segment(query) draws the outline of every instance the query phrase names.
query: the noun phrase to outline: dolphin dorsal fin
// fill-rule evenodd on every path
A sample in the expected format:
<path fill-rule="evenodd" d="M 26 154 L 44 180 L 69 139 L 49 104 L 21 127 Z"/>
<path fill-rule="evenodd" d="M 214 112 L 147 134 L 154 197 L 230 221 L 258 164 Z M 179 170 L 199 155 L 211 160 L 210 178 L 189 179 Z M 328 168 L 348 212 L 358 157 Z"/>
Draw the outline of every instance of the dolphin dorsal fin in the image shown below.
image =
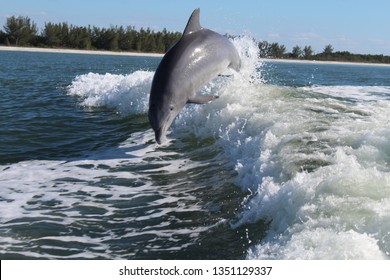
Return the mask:
<path fill-rule="evenodd" d="M 190 34 L 197 31 L 201 30 L 202 28 L 200 24 L 199 18 L 200 12 L 200 8 L 196 8 L 198 9 L 195 9 L 189 19 L 185 29 L 183 33 L 183 36 Z"/>

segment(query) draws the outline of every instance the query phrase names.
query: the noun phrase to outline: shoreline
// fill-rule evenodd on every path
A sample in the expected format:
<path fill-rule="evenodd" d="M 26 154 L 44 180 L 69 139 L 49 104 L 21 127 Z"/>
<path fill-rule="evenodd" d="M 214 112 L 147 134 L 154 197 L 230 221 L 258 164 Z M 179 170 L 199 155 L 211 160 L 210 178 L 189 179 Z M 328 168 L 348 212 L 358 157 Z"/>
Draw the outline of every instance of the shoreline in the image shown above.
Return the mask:
<path fill-rule="evenodd" d="M 165 54 L 155 53 L 133 52 L 120 52 L 101 50 L 84 50 L 56 48 L 49 48 L 27 47 L 20 47 L 4 46 L 0 46 L 0 51 L 9 51 L 32 52 L 59 53 L 70 54 L 76 54 L 99 55 L 109 55 L 122 56 L 145 57 L 163 57 Z M 289 63 L 312 64 L 342 65 L 368 66 L 373 66 L 390 67 L 390 64 L 373 63 L 355 62 L 328 61 L 307 60 L 289 59 L 282 59 L 262 58 L 258 58 L 262 62 L 274 62 Z"/>
<path fill-rule="evenodd" d="M 364 66 L 373 66 L 390 67 L 390 64 L 380 63 L 375 63 L 355 62 L 334 61 L 328 61 L 308 60 L 288 59 L 283 59 L 263 58 L 258 59 L 263 62 L 274 62 L 289 63 L 310 64 L 316 64 L 337 65 L 343 65 Z"/>
<path fill-rule="evenodd" d="M 53 53 L 76 54 L 102 55 L 106 55 L 127 56 L 135 56 L 142 57 L 146 56 L 151 57 L 161 57 L 165 54 L 152 53 L 132 52 L 120 52 L 96 50 L 85 50 L 69 49 L 57 48 L 59 49 L 53 48 L 49 48 L 27 47 L 18 47 L 0 46 L 0 51 L 8 51 L 31 52 L 36 52 Z"/>

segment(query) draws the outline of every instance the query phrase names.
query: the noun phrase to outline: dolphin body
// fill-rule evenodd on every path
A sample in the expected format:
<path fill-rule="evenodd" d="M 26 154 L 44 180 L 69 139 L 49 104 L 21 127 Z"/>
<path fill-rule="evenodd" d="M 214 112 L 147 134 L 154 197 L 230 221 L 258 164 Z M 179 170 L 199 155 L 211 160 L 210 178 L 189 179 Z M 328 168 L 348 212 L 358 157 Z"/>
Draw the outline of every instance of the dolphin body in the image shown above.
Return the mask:
<path fill-rule="evenodd" d="M 155 73 L 152 83 L 149 102 L 149 110 L 148 115 L 150 123 L 155 133 L 155 140 L 160 144 L 165 141 L 167 131 L 170 126 L 177 115 L 187 103 L 205 104 L 219 97 L 217 96 L 196 95 L 196 91 L 228 68 L 239 71 L 241 66 L 241 61 L 238 52 L 232 43 L 225 37 L 213 31 L 201 27 L 199 20 L 200 9 L 195 9 L 188 21 L 187 25 L 181 38 L 163 57 Z"/>

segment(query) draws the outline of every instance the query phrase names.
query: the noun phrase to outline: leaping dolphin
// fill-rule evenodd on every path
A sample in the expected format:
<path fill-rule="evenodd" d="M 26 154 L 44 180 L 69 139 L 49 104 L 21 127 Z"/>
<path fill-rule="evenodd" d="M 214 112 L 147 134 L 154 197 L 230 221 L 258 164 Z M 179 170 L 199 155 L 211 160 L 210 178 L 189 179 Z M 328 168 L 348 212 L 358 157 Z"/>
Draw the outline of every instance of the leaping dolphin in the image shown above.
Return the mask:
<path fill-rule="evenodd" d="M 228 68 L 239 71 L 241 67 L 241 61 L 238 52 L 232 43 L 225 37 L 213 31 L 201 27 L 199 20 L 200 8 L 194 10 L 188 21 L 187 25 L 180 40 L 164 55 L 155 73 L 152 83 L 149 102 L 149 110 L 148 115 L 150 123 L 155 133 L 155 139 L 160 145 L 166 138 L 166 134 L 168 129 L 177 115 L 187 103 L 205 104 L 219 97 L 217 96 L 196 95 L 196 91 Z"/>

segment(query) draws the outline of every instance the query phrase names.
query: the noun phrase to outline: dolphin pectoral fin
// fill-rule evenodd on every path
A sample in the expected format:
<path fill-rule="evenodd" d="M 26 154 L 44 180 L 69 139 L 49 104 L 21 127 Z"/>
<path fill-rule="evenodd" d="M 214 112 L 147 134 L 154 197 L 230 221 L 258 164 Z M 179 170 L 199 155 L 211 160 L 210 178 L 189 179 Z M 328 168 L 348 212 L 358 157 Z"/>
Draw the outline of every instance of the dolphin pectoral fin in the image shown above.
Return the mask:
<path fill-rule="evenodd" d="M 241 68 L 241 59 L 240 59 L 238 54 L 237 53 L 237 57 L 236 61 L 232 61 L 230 65 L 227 67 L 234 70 L 237 72 L 239 72 Z"/>
<path fill-rule="evenodd" d="M 189 99 L 187 103 L 201 104 L 205 104 L 210 102 L 218 98 L 219 98 L 219 96 L 201 95 L 195 95 L 190 98 Z"/>

